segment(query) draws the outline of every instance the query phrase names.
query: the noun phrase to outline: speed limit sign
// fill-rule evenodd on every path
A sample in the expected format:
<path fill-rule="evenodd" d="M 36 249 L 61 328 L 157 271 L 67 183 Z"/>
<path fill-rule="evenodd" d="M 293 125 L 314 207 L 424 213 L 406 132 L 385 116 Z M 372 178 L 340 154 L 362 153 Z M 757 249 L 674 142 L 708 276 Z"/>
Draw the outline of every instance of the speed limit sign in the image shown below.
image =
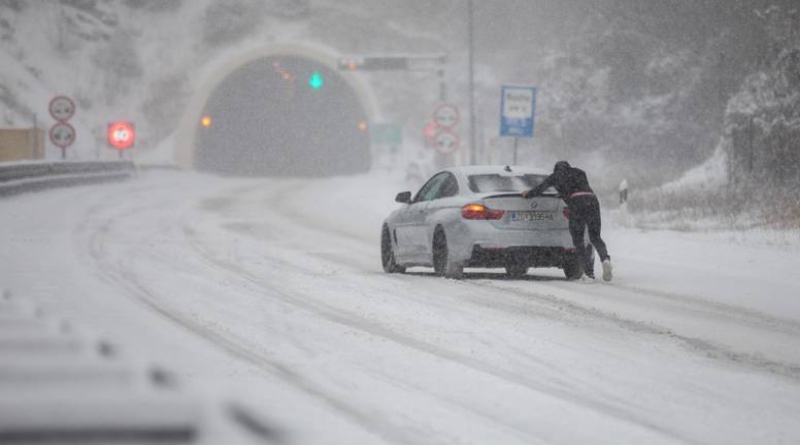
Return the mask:
<path fill-rule="evenodd" d="M 109 124 L 108 129 L 108 141 L 111 146 L 117 149 L 122 150 L 129 148 L 133 145 L 135 138 L 135 131 L 132 123 L 123 121 L 120 121 Z"/>

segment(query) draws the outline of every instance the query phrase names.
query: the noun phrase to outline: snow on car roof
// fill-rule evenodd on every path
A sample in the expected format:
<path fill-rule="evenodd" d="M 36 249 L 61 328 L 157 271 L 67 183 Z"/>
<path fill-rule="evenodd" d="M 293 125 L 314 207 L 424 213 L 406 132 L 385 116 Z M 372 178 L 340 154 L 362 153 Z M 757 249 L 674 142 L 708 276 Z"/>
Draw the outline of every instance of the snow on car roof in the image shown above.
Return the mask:
<path fill-rule="evenodd" d="M 478 165 L 474 166 L 463 166 L 451 167 L 446 170 L 460 173 L 464 175 L 489 174 L 513 174 L 517 173 L 528 174 L 535 174 L 548 175 L 552 173 L 550 169 L 522 166 L 490 165 Z M 507 166 L 511 171 L 507 171 Z"/>

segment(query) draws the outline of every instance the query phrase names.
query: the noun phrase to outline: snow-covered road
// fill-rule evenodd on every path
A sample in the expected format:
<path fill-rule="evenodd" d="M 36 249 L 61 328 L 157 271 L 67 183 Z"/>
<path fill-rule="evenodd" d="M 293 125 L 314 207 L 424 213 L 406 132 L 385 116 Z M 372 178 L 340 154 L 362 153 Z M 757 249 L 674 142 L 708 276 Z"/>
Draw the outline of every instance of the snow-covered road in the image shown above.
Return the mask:
<path fill-rule="evenodd" d="M 225 179 L 190 173 L 152 172 L 125 183 L 18 196 L 0 201 L 0 286 L 118 341 L 133 355 L 150 358 L 176 371 L 187 385 L 214 398 L 239 400 L 282 427 L 291 443 L 526 444 L 547 443 L 798 443 L 800 436 L 800 286 L 791 269 L 799 257 L 797 244 L 744 243 L 733 235 L 644 232 L 607 226 L 604 235 L 615 263 L 615 279 L 611 284 L 566 282 L 559 270 L 533 270 L 525 280 L 509 280 L 491 271 L 474 271 L 461 281 L 436 278 L 425 269 L 413 269 L 406 275 L 384 275 L 379 264 L 379 228 L 402 184 L 387 174 L 323 180 Z"/>

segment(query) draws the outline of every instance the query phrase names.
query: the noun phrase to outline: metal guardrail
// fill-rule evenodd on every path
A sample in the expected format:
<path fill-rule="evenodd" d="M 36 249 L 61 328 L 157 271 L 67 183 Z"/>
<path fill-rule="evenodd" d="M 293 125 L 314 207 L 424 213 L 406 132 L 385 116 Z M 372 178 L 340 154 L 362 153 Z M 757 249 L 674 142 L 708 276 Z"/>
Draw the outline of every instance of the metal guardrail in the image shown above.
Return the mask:
<path fill-rule="evenodd" d="M 119 357 L 107 343 L 79 333 L 68 324 L 45 316 L 33 306 L 4 295 L 0 300 L 0 393 L 0 443 L 36 443 L 57 441 L 102 443 L 124 441 L 128 443 L 147 443 L 168 441 L 172 443 L 193 443 L 199 434 L 202 411 L 198 401 L 184 394 L 162 377 L 163 371 L 149 369 Z"/>
<path fill-rule="evenodd" d="M 161 368 L 135 361 L 122 355 L 118 349 L 106 341 L 80 331 L 67 322 L 46 315 L 34 304 L 13 297 L 5 291 L 0 298 L 0 424 L 0 444 L 80 443 L 141 445 L 162 444 L 203 445 L 213 443 L 231 443 L 287 444 L 286 438 L 279 429 L 259 418 L 238 403 L 232 401 L 215 409 L 207 401 L 185 392 L 172 374 Z M 216 418 L 211 423 L 217 425 L 214 433 L 207 428 L 210 417 Z"/>
<path fill-rule="evenodd" d="M 132 177 L 136 172 L 136 167 L 132 161 L 110 161 L 106 162 L 41 162 L 0 164 L 0 197 L 22 193 L 38 191 L 50 188 L 65 187 L 123 180 Z"/>
<path fill-rule="evenodd" d="M 279 429 L 250 412 L 238 403 L 230 401 L 214 410 L 208 402 L 185 392 L 172 374 L 162 368 L 129 359 L 109 342 L 81 331 L 65 321 L 46 315 L 36 304 L 12 297 L 9 292 L 0 295 L 0 418 L 0 444 L 80 443 L 141 445 L 166 444 L 206 445 L 220 439 L 225 443 L 287 444 L 286 438 Z M 210 433 L 207 426 L 210 417 L 216 418 L 217 431 Z"/>

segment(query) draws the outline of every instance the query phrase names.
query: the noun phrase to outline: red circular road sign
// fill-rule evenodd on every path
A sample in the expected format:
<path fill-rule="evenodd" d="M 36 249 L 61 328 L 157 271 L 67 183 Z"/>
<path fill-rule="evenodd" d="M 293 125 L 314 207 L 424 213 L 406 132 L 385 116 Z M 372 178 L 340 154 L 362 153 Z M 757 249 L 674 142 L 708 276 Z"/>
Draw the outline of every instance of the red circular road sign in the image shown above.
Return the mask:
<path fill-rule="evenodd" d="M 436 135 L 434 141 L 436 150 L 443 155 L 448 155 L 458 150 L 460 142 L 460 136 L 447 128 L 442 128 Z"/>
<path fill-rule="evenodd" d="M 436 108 L 433 114 L 433 120 L 441 127 L 450 129 L 458 125 L 460 118 L 458 108 L 450 104 L 443 104 Z"/>
<path fill-rule="evenodd" d="M 115 122 L 108 125 L 108 141 L 111 146 L 117 149 L 121 150 L 129 148 L 133 145 L 135 138 L 135 131 L 132 123 L 123 121 Z"/>
<path fill-rule="evenodd" d="M 51 127 L 49 134 L 50 139 L 53 144 L 63 149 L 73 144 L 75 140 L 76 132 L 74 128 L 70 124 L 63 122 L 59 122 Z"/>
<path fill-rule="evenodd" d="M 76 108 L 74 102 L 69 98 L 65 96 L 56 96 L 49 102 L 49 112 L 54 119 L 59 122 L 65 122 L 73 116 Z"/>

